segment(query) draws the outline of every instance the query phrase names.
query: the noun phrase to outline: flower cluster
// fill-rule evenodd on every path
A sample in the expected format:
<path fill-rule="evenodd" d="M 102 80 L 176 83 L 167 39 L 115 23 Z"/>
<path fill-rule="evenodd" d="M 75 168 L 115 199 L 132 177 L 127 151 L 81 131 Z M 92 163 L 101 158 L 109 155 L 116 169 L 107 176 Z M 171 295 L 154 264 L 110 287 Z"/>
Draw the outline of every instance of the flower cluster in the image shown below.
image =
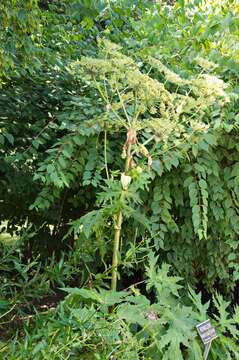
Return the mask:
<path fill-rule="evenodd" d="M 224 82 L 216 77 L 205 73 L 191 78 L 185 79 L 169 69 L 157 58 L 150 57 L 146 60 L 152 67 L 157 69 L 162 75 L 157 79 L 141 71 L 137 63 L 131 58 L 121 53 L 121 48 L 113 43 L 101 39 L 100 43 L 99 58 L 94 58 L 84 57 L 77 64 L 84 73 L 88 74 L 94 82 L 96 86 L 107 103 L 106 108 L 107 113 L 113 112 L 117 119 L 121 120 L 121 124 L 125 123 L 126 127 L 132 126 L 136 129 L 148 128 L 151 133 L 153 127 L 161 140 L 168 137 L 170 133 L 174 132 L 180 123 L 185 125 L 192 120 L 198 124 L 194 126 L 195 128 L 205 130 L 202 120 L 203 115 L 206 109 L 215 103 L 222 105 L 229 100 L 226 90 L 226 86 Z M 212 66 L 209 63 L 205 64 L 202 59 L 197 58 L 198 63 L 207 67 Z M 174 87 L 166 86 L 168 83 L 176 85 L 176 91 Z"/>

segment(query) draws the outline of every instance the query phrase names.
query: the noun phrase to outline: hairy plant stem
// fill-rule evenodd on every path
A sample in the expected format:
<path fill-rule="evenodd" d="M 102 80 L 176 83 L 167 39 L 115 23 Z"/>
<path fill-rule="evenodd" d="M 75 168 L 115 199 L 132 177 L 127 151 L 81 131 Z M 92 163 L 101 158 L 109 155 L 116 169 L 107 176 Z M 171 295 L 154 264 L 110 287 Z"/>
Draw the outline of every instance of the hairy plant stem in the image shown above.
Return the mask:
<path fill-rule="evenodd" d="M 117 285 L 118 265 L 118 256 L 119 248 L 121 233 L 122 224 L 123 220 L 123 215 L 121 210 L 116 216 L 115 224 L 114 241 L 113 247 L 112 264 L 111 288 L 111 290 L 116 291 L 117 289 Z M 130 167 L 131 151 L 131 145 L 130 143 L 126 143 L 127 149 L 127 154 L 125 164 L 125 173 L 129 172 Z"/>
<path fill-rule="evenodd" d="M 115 227 L 114 242 L 113 248 L 112 265 L 112 270 L 111 289 L 114 291 L 118 290 L 117 289 L 117 282 L 118 262 L 118 255 L 120 239 L 122 222 L 123 218 L 122 212 L 119 212 L 117 215 Z"/>

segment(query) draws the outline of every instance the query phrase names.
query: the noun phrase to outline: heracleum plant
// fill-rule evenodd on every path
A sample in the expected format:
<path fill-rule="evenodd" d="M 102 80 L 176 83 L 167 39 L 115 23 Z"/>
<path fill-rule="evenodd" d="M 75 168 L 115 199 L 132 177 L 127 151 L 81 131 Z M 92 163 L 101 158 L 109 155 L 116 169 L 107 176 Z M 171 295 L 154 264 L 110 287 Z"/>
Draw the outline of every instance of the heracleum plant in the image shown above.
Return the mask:
<path fill-rule="evenodd" d="M 204 73 L 190 79 L 184 79 L 163 65 L 159 59 L 151 57 L 145 58 L 145 63 L 150 66 L 151 72 L 159 72 L 162 82 L 141 70 L 142 63 L 137 63 L 130 57 L 123 55 L 119 46 L 106 40 L 100 40 L 99 45 L 99 58 L 84 57 L 79 61 L 72 63 L 69 69 L 73 73 L 81 76 L 88 86 L 94 87 L 105 103 L 105 111 L 98 121 L 103 131 L 107 132 L 125 129 L 126 137 L 125 141 L 122 145 L 122 152 L 121 156 L 124 160 L 124 167 L 120 168 L 116 176 L 110 173 L 107 164 L 107 155 L 105 150 L 106 187 L 97 200 L 101 206 L 99 210 L 87 214 L 80 219 L 80 229 L 84 232 L 84 226 L 90 219 L 93 226 L 112 217 L 114 229 L 114 239 L 112 247 L 112 267 L 111 286 L 112 290 L 116 290 L 117 282 L 119 251 L 120 241 L 124 217 L 132 216 L 139 220 L 136 215 L 135 206 L 141 203 L 138 191 L 147 189 L 147 183 L 151 180 L 150 169 L 162 146 L 166 149 L 169 137 L 174 140 L 174 146 L 180 146 L 183 150 L 183 144 L 189 141 L 197 141 L 194 135 L 209 131 L 209 126 L 202 121 L 205 110 L 217 101 L 222 105 L 229 100 L 224 90 L 226 86 L 223 81 L 213 76 Z M 203 223 L 198 236 L 206 236 L 206 223 Z M 166 88 L 167 83 L 174 84 L 176 90 L 172 92 Z M 79 229 L 79 221 L 75 221 L 72 226 Z M 146 224 L 146 219 L 140 218 Z"/>

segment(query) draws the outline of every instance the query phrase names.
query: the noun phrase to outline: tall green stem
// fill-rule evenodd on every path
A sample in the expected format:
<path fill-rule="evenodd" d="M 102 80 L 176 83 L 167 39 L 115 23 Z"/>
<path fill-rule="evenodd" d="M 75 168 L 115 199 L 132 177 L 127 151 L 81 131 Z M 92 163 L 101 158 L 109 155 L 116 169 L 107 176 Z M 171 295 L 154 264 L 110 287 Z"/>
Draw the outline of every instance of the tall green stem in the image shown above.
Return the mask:
<path fill-rule="evenodd" d="M 112 264 L 111 288 L 111 290 L 116 291 L 117 289 L 117 285 L 118 265 L 118 257 L 120 240 L 122 223 L 123 221 L 123 215 L 121 210 L 116 216 L 115 224 L 114 241 L 113 247 Z M 125 164 L 125 172 L 126 174 L 129 170 L 130 166 L 131 152 L 131 143 L 127 144 L 127 154 Z"/>
<path fill-rule="evenodd" d="M 120 239 L 122 222 L 123 219 L 122 212 L 119 212 L 117 215 L 115 226 L 114 242 L 113 249 L 112 266 L 112 270 L 111 289 L 114 291 L 118 290 L 117 289 L 117 282 L 118 262 L 118 256 Z"/>

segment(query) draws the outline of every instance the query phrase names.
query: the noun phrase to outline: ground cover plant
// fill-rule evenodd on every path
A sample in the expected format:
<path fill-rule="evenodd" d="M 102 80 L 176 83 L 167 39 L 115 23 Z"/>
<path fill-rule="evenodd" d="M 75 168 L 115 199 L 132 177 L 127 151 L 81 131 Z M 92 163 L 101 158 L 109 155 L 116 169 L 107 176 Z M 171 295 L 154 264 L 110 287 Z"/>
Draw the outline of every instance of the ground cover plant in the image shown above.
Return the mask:
<path fill-rule="evenodd" d="M 8 359 L 18 358 L 23 359 L 62 359 L 66 358 L 77 359 L 142 359 L 154 359 L 158 358 L 167 359 L 184 359 L 202 359 L 203 355 L 195 328 L 198 321 L 202 321 L 208 316 L 207 311 L 210 303 L 201 304 L 201 294 L 197 294 L 191 289 L 188 293 L 188 304 L 183 304 L 180 299 L 179 291 L 181 287 L 179 284 L 180 278 L 168 276 L 170 266 L 163 264 L 161 268 L 157 268 L 157 259 L 149 252 L 149 260 L 146 265 L 147 289 L 155 289 L 156 301 L 151 304 L 147 297 L 139 293 L 135 294 L 132 290 L 117 292 L 101 288 L 97 289 L 64 288 L 64 290 L 69 294 L 56 310 L 54 315 L 44 314 L 38 314 L 33 321 L 34 323 L 29 322 L 25 327 L 25 340 L 23 344 L 20 337 L 15 338 L 9 350 L 7 346 L 2 348 Z M 215 295 L 214 301 L 218 314 L 215 318 L 216 329 L 219 336 L 214 345 L 211 354 L 213 358 L 238 358 L 238 347 L 236 343 L 238 336 L 236 325 L 238 321 L 238 307 L 232 318 L 228 319 L 226 309 L 229 303 L 225 302 L 220 295 Z M 109 313 L 108 306 L 115 306 L 113 312 Z M 230 333 L 231 337 L 225 336 L 225 332 Z"/>
<path fill-rule="evenodd" d="M 1 242 L 0 274 L 2 279 L 0 297 L 0 355 L 7 359 L 159 359 L 203 359 L 203 348 L 194 326 L 210 317 L 218 335 L 209 354 L 210 359 L 238 359 L 238 235 L 239 231 L 238 98 L 238 5 L 236 1 L 190 1 L 158 2 L 142 0 L 98 1 L 73 0 L 57 1 L 21 1 L 9 0 L 1 4 L 0 43 L 0 104 L 1 186 L 0 190 Z"/>

